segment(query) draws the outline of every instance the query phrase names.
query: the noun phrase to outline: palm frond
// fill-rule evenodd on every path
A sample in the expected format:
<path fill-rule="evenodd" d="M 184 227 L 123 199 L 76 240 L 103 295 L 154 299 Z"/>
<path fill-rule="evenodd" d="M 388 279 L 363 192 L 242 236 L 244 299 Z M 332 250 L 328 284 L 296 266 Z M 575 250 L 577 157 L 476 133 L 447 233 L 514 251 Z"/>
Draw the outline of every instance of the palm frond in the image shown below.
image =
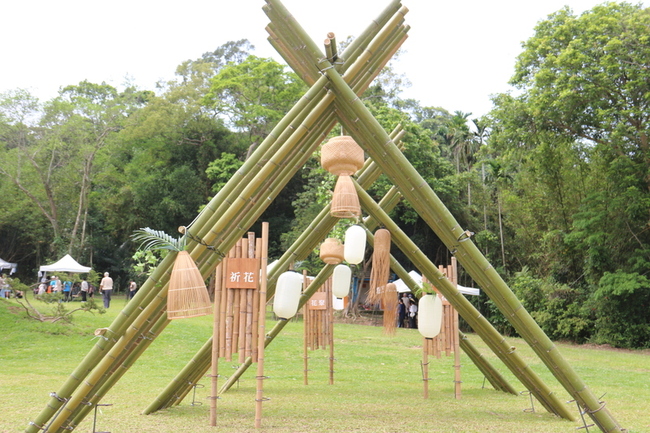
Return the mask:
<path fill-rule="evenodd" d="M 183 237 L 176 239 L 162 231 L 158 231 L 147 227 L 135 231 L 131 237 L 134 242 L 141 242 L 140 249 L 145 251 L 148 250 L 164 249 L 176 251 L 182 251 L 186 245 Z"/>

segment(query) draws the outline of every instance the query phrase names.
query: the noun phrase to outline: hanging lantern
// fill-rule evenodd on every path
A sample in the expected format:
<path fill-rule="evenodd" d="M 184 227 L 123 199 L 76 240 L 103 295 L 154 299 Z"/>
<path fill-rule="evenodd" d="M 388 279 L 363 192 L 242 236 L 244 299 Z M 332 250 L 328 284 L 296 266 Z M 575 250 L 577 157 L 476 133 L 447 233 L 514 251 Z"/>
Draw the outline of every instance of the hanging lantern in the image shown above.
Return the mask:
<path fill-rule="evenodd" d="M 321 260 L 327 264 L 336 265 L 340 264 L 344 259 L 343 246 L 339 240 L 335 238 L 328 238 L 320 245 L 320 256 Z"/>
<path fill-rule="evenodd" d="M 383 314 L 383 326 L 385 334 L 392 335 L 395 333 L 395 329 L 397 325 L 397 318 L 398 314 L 397 310 L 398 300 L 398 295 L 396 285 L 393 283 L 386 283 L 384 287 L 382 299 L 384 313 Z"/>
<path fill-rule="evenodd" d="M 440 332 L 442 320 L 443 308 L 441 297 L 435 295 L 426 295 L 420 298 L 418 306 L 418 329 L 422 336 L 426 338 L 435 338 Z"/>
<path fill-rule="evenodd" d="M 290 319 L 297 313 L 303 282 L 303 275 L 293 271 L 288 271 L 281 274 L 277 281 L 273 305 L 273 311 L 280 319 Z"/>
<path fill-rule="evenodd" d="M 169 284 L 167 304 L 167 313 L 168 319 L 174 319 L 194 317 L 206 315 L 212 313 L 212 305 L 203 279 L 194 261 L 187 251 L 180 251 L 177 256 L 171 274 Z"/>
<path fill-rule="evenodd" d="M 353 225 L 346 229 L 344 247 L 344 257 L 347 262 L 351 264 L 358 264 L 362 262 L 364 257 L 366 242 L 366 231 L 359 225 Z"/>
<path fill-rule="evenodd" d="M 362 148 L 349 136 L 339 136 L 331 139 L 321 147 L 321 165 L 329 172 L 338 176 L 333 195 L 330 212 L 331 216 L 341 218 L 350 218 L 362 216 L 358 197 L 353 183 L 350 177 L 364 165 L 364 153 Z"/>
<path fill-rule="evenodd" d="M 332 277 L 332 294 L 337 298 L 343 298 L 348 296 L 350 287 L 352 274 L 351 270 L 348 266 L 343 264 L 338 264 L 334 269 Z"/>
<path fill-rule="evenodd" d="M 372 258 L 372 264 L 368 300 L 372 303 L 376 303 L 380 301 L 387 302 L 385 292 L 382 288 L 387 284 L 390 272 L 390 258 L 391 236 L 389 231 L 385 229 L 378 229 L 374 235 L 374 250 Z"/>

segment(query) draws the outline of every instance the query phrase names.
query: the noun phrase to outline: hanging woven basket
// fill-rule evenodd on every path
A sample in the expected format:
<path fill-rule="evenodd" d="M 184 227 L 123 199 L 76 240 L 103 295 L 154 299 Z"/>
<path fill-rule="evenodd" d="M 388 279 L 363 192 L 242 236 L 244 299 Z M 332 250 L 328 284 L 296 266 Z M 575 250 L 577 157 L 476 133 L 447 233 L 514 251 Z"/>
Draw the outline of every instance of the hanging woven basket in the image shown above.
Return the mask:
<path fill-rule="evenodd" d="M 167 304 L 167 313 L 168 319 L 174 319 L 194 317 L 206 315 L 212 313 L 212 305 L 203 279 L 194 261 L 187 251 L 180 251 L 177 256 L 171 274 L 169 284 Z"/>
<path fill-rule="evenodd" d="M 356 143 L 352 137 L 348 136 L 338 136 L 331 139 L 321 147 L 321 164 L 327 171 L 337 176 L 346 175 L 351 176 L 362 167 L 364 163 L 364 153 L 362 148 Z"/>
<path fill-rule="evenodd" d="M 320 245 L 320 257 L 323 262 L 327 264 L 336 265 L 340 263 L 344 260 L 344 246 L 338 239 L 334 238 L 328 238 Z"/>
<path fill-rule="evenodd" d="M 382 288 L 387 284 L 390 272 L 390 258 L 391 236 L 389 231 L 385 229 L 378 229 L 374 235 L 374 250 L 372 260 L 372 267 L 370 279 L 370 286 L 369 297 L 371 302 L 378 302 L 384 300 Z"/>

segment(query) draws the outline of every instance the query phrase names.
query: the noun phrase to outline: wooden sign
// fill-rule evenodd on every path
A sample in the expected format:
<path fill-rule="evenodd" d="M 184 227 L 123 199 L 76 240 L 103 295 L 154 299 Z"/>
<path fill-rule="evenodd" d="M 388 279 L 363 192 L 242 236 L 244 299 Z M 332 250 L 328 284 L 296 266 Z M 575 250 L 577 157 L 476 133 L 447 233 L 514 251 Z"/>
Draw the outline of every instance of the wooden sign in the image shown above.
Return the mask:
<path fill-rule="evenodd" d="M 326 299 L 327 292 L 317 292 L 312 295 L 309 301 L 308 305 L 310 310 L 325 310 L 327 306 Z"/>
<path fill-rule="evenodd" d="M 241 289 L 245 289 L 250 288 L 254 289 L 258 287 L 260 271 L 259 264 L 259 260 L 254 258 L 229 258 L 227 265 L 226 288 Z"/>

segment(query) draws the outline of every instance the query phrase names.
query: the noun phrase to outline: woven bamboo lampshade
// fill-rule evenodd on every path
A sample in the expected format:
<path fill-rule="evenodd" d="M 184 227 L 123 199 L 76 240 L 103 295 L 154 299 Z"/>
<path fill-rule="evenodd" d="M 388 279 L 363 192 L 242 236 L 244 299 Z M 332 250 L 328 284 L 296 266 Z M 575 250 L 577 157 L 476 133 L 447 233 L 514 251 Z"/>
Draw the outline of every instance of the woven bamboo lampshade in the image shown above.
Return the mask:
<path fill-rule="evenodd" d="M 339 176 L 336 183 L 332 199 L 330 213 L 333 217 L 344 218 L 351 218 L 361 216 L 361 210 L 357 194 L 350 176 L 352 175 L 362 167 L 364 162 L 364 153 L 362 148 L 349 136 L 339 136 L 331 139 L 321 148 L 321 164 L 326 170 L 335 175 Z"/>
<path fill-rule="evenodd" d="M 344 246 L 338 239 L 334 238 L 328 238 L 320 245 L 320 257 L 323 262 L 329 264 L 336 265 L 340 263 L 344 260 Z"/>
<path fill-rule="evenodd" d="M 194 261 L 187 251 L 179 251 L 172 270 L 169 284 L 167 306 L 167 315 L 169 319 L 176 319 L 194 317 L 206 315 L 212 313 L 212 305 L 203 279 Z"/>

